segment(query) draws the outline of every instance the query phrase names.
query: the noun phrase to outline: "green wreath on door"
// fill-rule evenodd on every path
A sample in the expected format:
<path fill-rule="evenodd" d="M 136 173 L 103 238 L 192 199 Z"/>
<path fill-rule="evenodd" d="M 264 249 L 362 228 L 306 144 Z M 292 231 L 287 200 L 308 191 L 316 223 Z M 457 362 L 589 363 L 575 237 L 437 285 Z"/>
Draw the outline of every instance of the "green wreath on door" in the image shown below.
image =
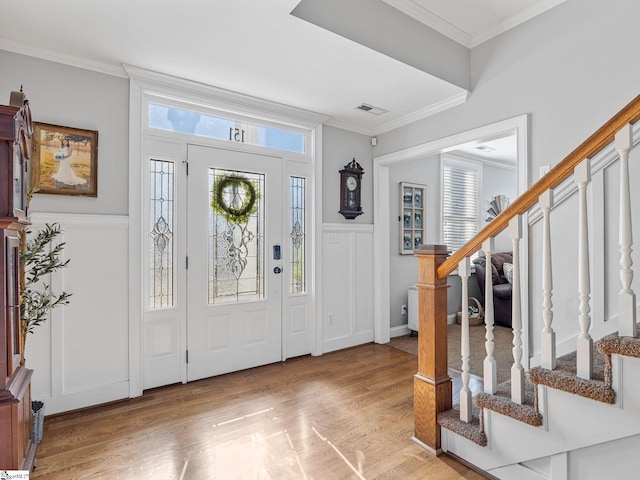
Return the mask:
<path fill-rule="evenodd" d="M 254 181 L 240 175 L 225 175 L 216 178 L 212 192 L 211 206 L 216 213 L 224 218 L 230 223 L 242 224 L 246 224 L 248 220 L 257 210 L 260 197 L 257 187 Z M 239 207 L 235 207 L 225 201 L 225 190 L 229 187 L 244 191 L 243 196 L 241 193 L 242 203 Z"/>

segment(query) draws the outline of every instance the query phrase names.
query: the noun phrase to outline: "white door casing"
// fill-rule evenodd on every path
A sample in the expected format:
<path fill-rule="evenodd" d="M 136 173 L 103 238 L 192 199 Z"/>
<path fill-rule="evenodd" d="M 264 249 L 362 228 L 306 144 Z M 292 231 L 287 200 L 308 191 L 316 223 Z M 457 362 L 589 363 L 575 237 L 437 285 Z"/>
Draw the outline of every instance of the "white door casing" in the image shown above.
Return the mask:
<path fill-rule="evenodd" d="M 293 294 L 283 287 L 282 296 L 283 314 L 282 349 L 286 357 L 322 353 L 322 330 L 316 297 L 321 290 L 315 266 L 321 253 L 316 238 L 320 230 L 322 198 L 322 123 L 327 116 L 279 104 L 125 64 L 125 69 L 130 78 L 129 165 L 129 397 L 140 396 L 146 388 L 187 381 L 186 347 L 186 237 L 186 180 L 184 163 L 187 157 L 187 145 L 193 143 L 254 153 L 282 156 L 282 168 L 286 175 L 306 178 L 306 241 L 307 262 L 305 266 L 307 285 L 303 293 Z M 198 137 L 149 127 L 149 106 L 151 102 L 175 105 L 181 108 L 193 106 L 195 110 L 233 118 L 305 132 L 306 151 L 300 154 L 227 141 Z M 176 282 L 175 303 L 172 308 L 148 308 L 149 296 L 149 163 L 151 159 L 167 160 L 175 163 L 176 213 L 173 275 Z M 283 262 L 282 284 L 287 287 L 287 262 Z M 287 226 L 285 221 L 281 238 L 287 240 Z M 288 250 L 283 245 L 282 252 L 285 259 Z M 286 218 L 286 205 L 283 205 L 283 218 Z"/>

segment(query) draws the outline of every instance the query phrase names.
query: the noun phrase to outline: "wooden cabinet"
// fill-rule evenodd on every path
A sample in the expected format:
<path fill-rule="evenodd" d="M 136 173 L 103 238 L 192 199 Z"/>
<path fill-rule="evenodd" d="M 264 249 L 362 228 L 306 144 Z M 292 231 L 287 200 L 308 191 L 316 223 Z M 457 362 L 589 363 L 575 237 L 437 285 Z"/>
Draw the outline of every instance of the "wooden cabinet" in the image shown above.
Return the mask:
<path fill-rule="evenodd" d="M 0 470 L 30 470 L 34 467 L 36 446 L 31 441 L 31 406 L 30 383 L 32 371 L 20 365 L 20 355 L 23 347 L 20 331 L 20 316 L 19 297 L 21 276 L 19 262 L 20 232 L 27 226 L 26 205 L 29 177 L 30 138 L 33 132 L 28 102 L 21 95 L 19 105 L 0 106 L 0 300 Z"/>

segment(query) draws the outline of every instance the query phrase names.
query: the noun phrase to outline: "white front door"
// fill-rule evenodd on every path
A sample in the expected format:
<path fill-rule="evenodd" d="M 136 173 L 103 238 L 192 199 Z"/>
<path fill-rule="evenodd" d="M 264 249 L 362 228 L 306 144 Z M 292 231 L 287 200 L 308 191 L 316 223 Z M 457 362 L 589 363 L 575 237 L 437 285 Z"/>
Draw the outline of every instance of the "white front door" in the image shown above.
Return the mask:
<path fill-rule="evenodd" d="M 187 280 L 187 348 L 188 352 L 187 379 L 189 381 L 262 365 L 282 360 L 282 260 L 274 258 L 282 240 L 282 158 L 200 146 L 188 145 L 187 250 L 188 259 Z"/>

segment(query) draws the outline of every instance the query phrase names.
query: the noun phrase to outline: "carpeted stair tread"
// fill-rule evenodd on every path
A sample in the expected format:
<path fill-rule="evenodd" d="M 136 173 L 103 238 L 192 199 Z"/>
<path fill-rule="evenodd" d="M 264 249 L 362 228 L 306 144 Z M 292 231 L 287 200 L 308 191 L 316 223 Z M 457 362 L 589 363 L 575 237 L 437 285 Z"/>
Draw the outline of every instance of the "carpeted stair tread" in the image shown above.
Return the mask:
<path fill-rule="evenodd" d="M 523 404 L 519 404 L 511 401 L 511 380 L 498 384 L 496 393 L 492 395 L 491 394 L 481 393 L 474 396 L 474 404 L 481 408 L 485 408 L 533 426 L 541 426 L 543 422 L 542 416 L 537 410 L 535 396 L 535 385 L 529 382 L 525 381 L 525 396 Z"/>
<path fill-rule="evenodd" d="M 640 358 L 640 338 L 634 337 L 622 337 L 615 333 L 604 337 L 596 342 L 596 349 L 602 354 L 607 355 L 616 354 L 638 358 Z"/>
<path fill-rule="evenodd" d="M 608 382 L 605 382 L 605 372 L 608 361 L 607 357 L 594 349 L 593 356 L 593 374 L 591 380 L 580 378 L 576 376 L 576 353 L 574 352 L 558 358 L 556 367 L 553 371 L 540 367 L 535 367 L 530 369 L 527 374 L 528 379 L 531 383 L 543 385 L 587 398 L 605 403 L 612 404 L 615 402 L 615 393 Z"/>
<path fill-rule="evenodd" d="M 499 384 L 495 395 L 481 393 L 474 395 L 474 405 L 472 409 L 472 422 L 468 423 L 460 421 L 459 405 L 455 405 L 452 409 L 438 414 L 438 423 L 443 427 L 481 446 L 487 446 L 487 438 L 481 423 L 482 409 L 486 408 L 510 417 L 527 424 L 534 426 L 542 425 L 542 416 L 535 407 L 535 386 L 529 382 L 525 382 L 525 402 L 521 405 L 510 401 L 511 381 Z"/>
<path fill-rule="evenodd" d="M 600 339 L 596 344 L 597 351 L 605 356 L 606 360 L 604 376 L 605 383 L 609 386 L 611 385 L 611 355 L 615 354 L 637 358 L 640 358 L 640 338 L 634 337 L 621 337 L 616 332 Z"/>
<path fill-rule="evenodd" d="M 487 446 L 487 438 L 480 423 L 481 411 L 478 407 L 472 407 L 472 421 L 467 423 L 460 420 L 460 416 L 459 405 L 455 405 L 452 409 L 439 413 L 437 417 L 437 422 L 443 427 L 483 447 Z"/>

